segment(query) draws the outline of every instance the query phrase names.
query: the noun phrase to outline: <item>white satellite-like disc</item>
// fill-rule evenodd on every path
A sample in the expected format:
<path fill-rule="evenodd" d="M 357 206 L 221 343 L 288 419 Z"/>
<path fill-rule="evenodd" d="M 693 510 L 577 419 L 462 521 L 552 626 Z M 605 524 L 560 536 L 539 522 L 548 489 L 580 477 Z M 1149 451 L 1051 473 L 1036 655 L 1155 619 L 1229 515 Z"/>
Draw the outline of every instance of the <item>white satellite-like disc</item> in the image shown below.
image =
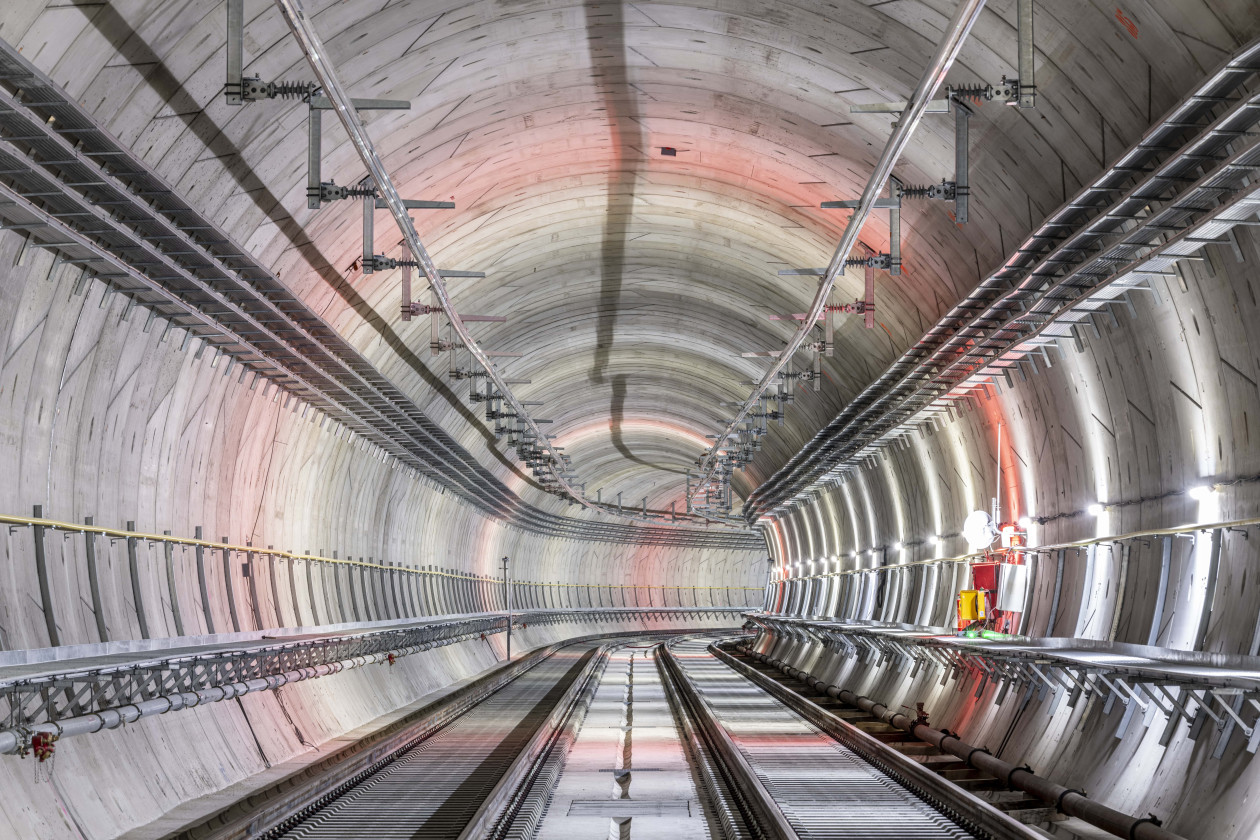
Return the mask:
<path fill-rule="evenodd" d="M 991 516 L 983 510 L 977 510 L 969 514 L 963 524 L 962 535 L 972 550 L 977 551 L 987 548 L 998 535 L 998 530 L 993 524 Z"/>

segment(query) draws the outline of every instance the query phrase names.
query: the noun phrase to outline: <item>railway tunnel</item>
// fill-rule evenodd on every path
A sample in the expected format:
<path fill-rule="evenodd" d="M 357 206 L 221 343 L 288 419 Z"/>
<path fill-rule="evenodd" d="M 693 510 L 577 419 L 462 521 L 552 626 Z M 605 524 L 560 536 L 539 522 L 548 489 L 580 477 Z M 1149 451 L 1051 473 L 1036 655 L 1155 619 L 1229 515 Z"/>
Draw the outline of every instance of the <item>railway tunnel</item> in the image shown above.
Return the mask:
<path fill-rule="evenodd" d="M 0 524 L 0 838 L 877 837 L 1260 838 L 1254 755 L 1260 744 L 1260 492 L 1257 264 L 1260 259 L 1260 6 L 1249 0 L 780 2 L 325 0 L 0 2 Z"/>

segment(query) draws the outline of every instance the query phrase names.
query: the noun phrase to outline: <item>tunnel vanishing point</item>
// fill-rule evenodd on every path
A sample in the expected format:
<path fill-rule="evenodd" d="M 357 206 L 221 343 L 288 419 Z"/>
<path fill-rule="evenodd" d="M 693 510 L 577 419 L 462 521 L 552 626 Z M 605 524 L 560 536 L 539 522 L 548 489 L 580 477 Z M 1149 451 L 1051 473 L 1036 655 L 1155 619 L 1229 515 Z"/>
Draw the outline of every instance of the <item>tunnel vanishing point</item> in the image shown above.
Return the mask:
<path fill-rule="evenodd" d="M 1069 838 L 1260 839 L 1260 134 L 1260 5 L 1253 0 L 475 0 L 3 0 L 0 16 L 0 840 L 327 838 Z"/>

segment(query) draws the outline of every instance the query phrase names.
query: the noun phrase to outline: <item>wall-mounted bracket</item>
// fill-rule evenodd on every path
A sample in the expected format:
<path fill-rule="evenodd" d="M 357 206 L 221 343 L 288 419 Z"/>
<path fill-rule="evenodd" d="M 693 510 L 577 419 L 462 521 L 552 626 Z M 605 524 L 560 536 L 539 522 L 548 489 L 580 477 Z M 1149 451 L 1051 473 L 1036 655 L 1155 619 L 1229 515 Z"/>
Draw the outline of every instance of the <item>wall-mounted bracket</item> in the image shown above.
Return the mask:
<path fill-rule="evenodd" d="M 339 186 L 333 181 L 320 181 L 318 187 L 318 195 L 314 201 L 308 201 L 308 208 L 317 209 L 321 202 L 329 202 L 351 198 L 375 198 L 376 209 L 387 209 L 387 204 L 383 199 L 378 197 L 375 187 L 370 185 L 370 179 L 366 179 L 359 186 Z M 454 201 L 413 200 L 403 199 L 403 205 L 408 209 L 456 209 Z M 308 199 L 312 198 L 313 191 L 308 185 Z"/>
<path fill-rule="evenodd" d="M 308 106 L 308 209 L 318 209 L 322 200 L 332 200 L 324 197 L 324 185 L 321 180 L 322 126 L 321 111 L 333 109 L 331 100 L 321 94 L 319 85 L 313 82 L 264 82 L 258 76 L 244 77 L 243 33 L 244 21 L 244 0 L 227 0 L 227 45 L 225 95 L 227 104 L 235 106 L 271 99 L 302 99 Z M 367 98 L 354 98 L 349 101 L 356 110 L 410 110 L 410 101 Z M 329 182 L 328 186 L 336 193 L 336 185 Z"/>
<path fill-rule="evenodd" d="M 825 353 L 829 356 L 833 355 L 835 326 L 834 315 L 839 314 L 865 314 L 864 326 L 869 329 L 874 328 L 874 274 L 876 270 L 890 270 L 891 258 L 889 254 L 875 253 L 863 258 L 851 258 L 846 261 L 846 267 L 865 267 L 865 298 L 849 304 L 827 304 L 817 320 L 825 320 Z M 788 269 L 778 271 L 780 276 L 803 275 L 823 276 L 827 270 L 820 268 Z M 795 313 L 786 316 L 774 315 L 768 316 L 770 320 L 793 320 L 804 321 L 808 316 L 804 313 Z"/>
<path fill-rule="evenodd" d="M 1014 79 L 1003 75 L 997 85 L 977 84 L 943 87 L 947 98 L 931 100 L 925 108 L 925 113 L 948 113 L 951 102 L 969 100 L 978 105 L 982 101 L 1001 101 L 1010 106 L 1026 109 L 1035 108 L 1036 94 L 1034 56 L 1033 0 L 1017 0 L 1017 75 Z M 905 101 L 895 101 L 852 105 L 849 113 L 880 113 L 901 114 L 909 104 Z"/>
<path fill-rule="evenodd" d="M 376 198 L 376 190 L 369 177 L 365 179 L 356 187 L 340 187 L 333 182 L 322 182 L 322 112 L 332 107 L 330 101 L 322 96 L 310 96 L 308 100 L 308 184 L 307 189 L 308 209 L 320 209 L 321 202 L 358 196 L 368 199 Z M 409 110 L 410 103 L 403 100 L 352 99 L 352 103 L 357 110 Z"/>
<path fill-rule="evenodd" d="M 901 272 L 900 214 L 904 184 L 894 176 L 889 176 L 889 197 L 877 199 L 873 206 L 877 209 L 887 209 L 889 213 L 889 228 L 890 238 L 887 269 L 890 275 L 899 276 Z M 860 200 L 826 201 L 820 204 L 821 209 L 856 209 L 860 204 Z"/>

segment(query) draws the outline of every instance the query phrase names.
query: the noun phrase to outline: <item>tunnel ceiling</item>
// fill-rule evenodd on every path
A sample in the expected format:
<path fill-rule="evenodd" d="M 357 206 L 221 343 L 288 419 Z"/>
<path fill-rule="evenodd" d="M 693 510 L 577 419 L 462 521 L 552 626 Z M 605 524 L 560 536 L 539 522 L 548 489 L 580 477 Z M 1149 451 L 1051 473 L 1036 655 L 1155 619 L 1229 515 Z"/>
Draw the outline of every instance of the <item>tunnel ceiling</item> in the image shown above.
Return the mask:
<path fill-rule="evenodd" d="M 953 10 L 952 2 L 682 3 L 409 2 L 307 4 L 351 96 L 408 99 L 412 110 L 363 115 L 404 197 L 455 200 L 457 210 L 415 210 L 416 227 L 440 268 L 485 272 L 485 279 L 450 282 L 460 312 L 508 316 L 508 322 L 471 325 L 487 350 L 525 354 L 502 365 L 521 399 L 536 401 L 589 493 L 661 509 L 683 501 L 684 475 L 767 364 L 740 352 L 778 349 L 793 327 L 768 315 L 803 311 L 814 291 L 814 279 L 776 276 L 780 269 L 826 266 L 848 214 L 818 208 L 820 201 L 857 197 L 888 135 L 890 116 L 849 114 L 850 105 L 907 97 Z M 361 208 L 352 201 L 306 210 L 306 106 L 273 100 L 235 109 L 222 101 L 226 17 L 223 5 L 152 0 L 103 4 L 7 4 L 1 32 L 194 203 L 258 256 L 458 440 L 534 505 L 560 512 L 564 505 L 530 484 L 467 400 L 467 381 L 449 382 L 450 355 L 429 355 L 429 318 L 400 322 L 397 271 L 364 276 L 359 267 Z M 913 204 L 903 218 L 905 273 L 878 277 L 876 329 L 843 320 L 820 393 L 804 392 L 734 489 L 742 497 L 764 480 L 1000 260 L 1030 228 L 1125 146 L 1255 25 L 1247 4 L 1155 3 L 1120 16 L 1109 3 L 1037 4 L 1038 109 L 1026 113 L 990 103 L 972 121 L 972 218 L 956 226 L 944 203 Z M 984 12 L 947 81 L 988 83 L 1014 71 L 1015 3 L 995 1 Z M 250 0 L 246 4 L 246 74 L 304 81 L 311 74 L 275 7 Z M 953 176 L 953 120 L 927 117 L 895 172 L 907 183 L 929 183 Z M 323 177 L 352 185 L 365 173 L 339 126 L 325 119 Z M 399 236 L 383 212 L 377 216 L 375 252 L 399 257 Z M 870 249 L 888 250 L 887 220 L 877 212 L 860 238 Z M 840 281 L 833 303 L 860 297 L 861 277 L 855 272 Z"/>

